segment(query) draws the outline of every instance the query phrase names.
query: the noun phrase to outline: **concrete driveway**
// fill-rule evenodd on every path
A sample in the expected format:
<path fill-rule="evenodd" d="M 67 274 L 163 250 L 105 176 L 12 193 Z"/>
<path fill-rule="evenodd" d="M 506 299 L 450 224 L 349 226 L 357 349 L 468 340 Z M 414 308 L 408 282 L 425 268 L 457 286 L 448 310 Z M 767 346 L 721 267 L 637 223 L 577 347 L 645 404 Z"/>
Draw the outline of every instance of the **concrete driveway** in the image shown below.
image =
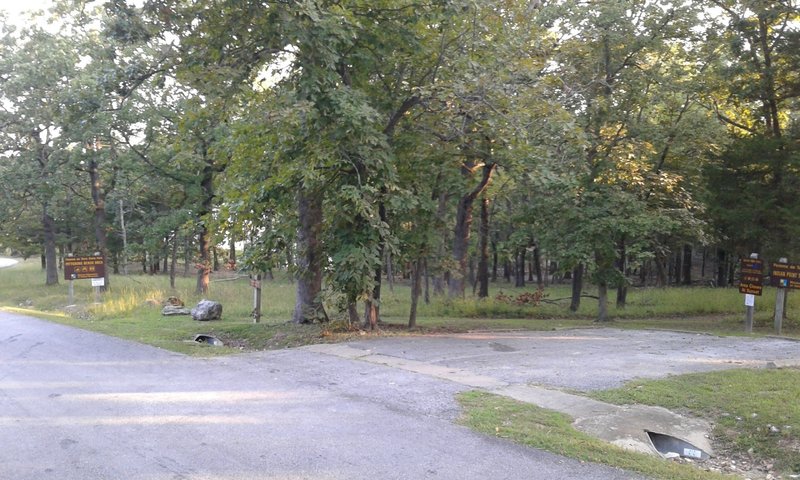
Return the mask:
<path fill-rule="evenodd" d="M 0 312 L 0 480 L 82 480 L 105 479 L 148 480 L 206 479 L 213 480 L 269 479 L 629 479 L 639 477 L 619 470 L 582 463 L 477 434 L 454 423 L 459 411 L 453 395 L 469 387 L 458 383 L 410 371 L 299 349 L 215 359 L 197 359 L 19 315 Z M 435 344 L 416 338 L 417 343 L 434 354 Z M 511 361 L 509 370 L 521 369 Z"/>
<path fill-rule="evenodd" d="M 541 332 L 476 333 L 419 337 L 393 337 L 348 343 L 349 347 L 376 355 L 399 358 L 434 366 L 463 370 L 511 384 L 530 384 L 587 391 L 617 387 L 635 378 L 658 378 L 670 375 L 736 368 L 758 368 L 773 363 L 777 366 L 800 366 L 800 342 L 778 338 L 721 337 L 711 335 L 662 331 L 625 330 L 605 328 Z"/>

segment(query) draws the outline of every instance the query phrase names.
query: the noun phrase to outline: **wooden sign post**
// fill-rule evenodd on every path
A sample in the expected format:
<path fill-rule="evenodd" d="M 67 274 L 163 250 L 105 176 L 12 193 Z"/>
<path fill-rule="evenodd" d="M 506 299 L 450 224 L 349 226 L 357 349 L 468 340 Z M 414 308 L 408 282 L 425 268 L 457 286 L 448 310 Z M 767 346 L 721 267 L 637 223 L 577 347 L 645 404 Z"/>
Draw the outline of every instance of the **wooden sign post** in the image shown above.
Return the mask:
<path fill-rule="evenodd" d="M 786 296 L 787 298 L 789 288 L 800 289 L 800 264 L 789 264 L 787 258 L 780 258 L 778 262 L 771 265 L 771 270 L 770 281 L 771 285 L 777 287 L 774 320 L 775 331 L 777 335 L 781 335 L 782 321 L 785 314 Z"/>
<path fill-rule="evenodd" d="M 261 313 L 261 274 L 259 273 L 253 279 L 252 276 L 250 282 L 253 289 L 253 300 L 254 304 L 253 315 L 254 323 L 260 323 Z"/>
<path fill-rule="evenodd" d="M 739 292 L 745 294 L 746 317 L 745 322 L 745 329 L 746 333 L 752 333 L 753 319 L 755 303 L 755 296 L 761 296 L 763 291 L 763 261 L 758 258 L 758 253 L 752 253 L 748 259 L 742 258 L 740 262 L 740 271 Z"/>
<path fill-rule="evenodd" d="M 102 285 L 97 279 L 105 279 L 105 259 L 101 254 L 96 254 L 91 256 L 74 256 L 70 255 L 64 258 L 64 270 L 65 280 L 69 280 L 69 300 L 70 306 L 74 301 L 74 280 L 91 279 L 95 288 L 95 301 L 99 304 L 99 285 Z"/>

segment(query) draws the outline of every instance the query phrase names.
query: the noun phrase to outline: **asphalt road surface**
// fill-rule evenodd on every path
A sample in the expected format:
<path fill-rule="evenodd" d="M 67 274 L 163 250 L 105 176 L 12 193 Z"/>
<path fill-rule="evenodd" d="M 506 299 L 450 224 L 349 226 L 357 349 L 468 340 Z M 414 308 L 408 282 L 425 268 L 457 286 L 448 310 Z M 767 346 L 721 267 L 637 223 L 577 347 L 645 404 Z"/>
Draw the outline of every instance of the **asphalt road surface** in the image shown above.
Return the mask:
<path fill-rule="evenodd" d="M 474 433 L 454 422 L 460 413 L 453 396 L 468 387 L 453 382 L 385 366 L 297 349 L 213 359 L 199 359 L 14 314 L 0 312 L 0 480 L 70 480 L 123 479 L 127 480 L 354 479 L 630 479 L 639 477 L 623 471 L 579 462 Z"/>
<path fill-rule="evenodd" d="M 671 375 L 737 368 L 762 368 L 772 364 L 776 366 L 800 366 L 800 342 L 781 338 L 720 337 L 713 335 L 680 332 L 589 328 L 543 332 L 480 332 L 443 336 L 383 338 L 349 343 L 349 347 L 381 355 L 406 359 L 434 366 L 464 369 L 475 374 L 487 376 L 511 384 L 531 384 L 585 391 L 614 388 L 636 378 L 659 378 Z"/>

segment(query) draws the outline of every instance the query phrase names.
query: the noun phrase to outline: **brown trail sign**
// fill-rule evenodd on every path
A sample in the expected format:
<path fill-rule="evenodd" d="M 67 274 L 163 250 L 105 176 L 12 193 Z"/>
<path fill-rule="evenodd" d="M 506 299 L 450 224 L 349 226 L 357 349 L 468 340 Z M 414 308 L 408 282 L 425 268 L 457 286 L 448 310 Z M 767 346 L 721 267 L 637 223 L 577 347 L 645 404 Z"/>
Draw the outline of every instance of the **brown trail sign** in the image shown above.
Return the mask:
<path fill-rule="evenodd" d="M 740 269 L 739 292 L 752 295 L 761 296 L 763 289 L 763 260 L 751 258 L 742 258 L 740 264 Z"/>
<path fill-rule="evenodd" d="M 64 258 L 64 270 L 65 280 L 74 280 L 98 278 L 104 278 L 105 274 L 105 258 L 101 255 L 93 256 L 73 256 Z"/>
<path fill-rule="evenodd" d="M 771 266 L 770 285 L 781 288 L 787 288 L 800 289 L 800 264 L 780 263 L 772 263 Z"/>

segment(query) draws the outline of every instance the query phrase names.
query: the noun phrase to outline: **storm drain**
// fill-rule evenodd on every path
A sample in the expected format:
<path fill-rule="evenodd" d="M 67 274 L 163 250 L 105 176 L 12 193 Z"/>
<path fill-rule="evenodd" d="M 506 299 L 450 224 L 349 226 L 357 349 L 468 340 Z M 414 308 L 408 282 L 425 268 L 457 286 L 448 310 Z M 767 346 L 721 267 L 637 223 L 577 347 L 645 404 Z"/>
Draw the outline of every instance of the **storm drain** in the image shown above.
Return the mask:
<path fill-rule="evenodd" d="M 645 430 L 654 448 L 666 458 L 671 458 L 680 457 L 698 460 L 705 460 L 711 456 L 701 449 L 688 442 L 673 436 L 649 431 Z"/>
<path fill-rule="evenodd" d="M 198 334 L 194 336 L 194 341 L 200 343 L 204 343 L 215 346 L 224 346 L 224 343 L 219 339 L 213 336 L 209 335 L 202 334 Z"/>

